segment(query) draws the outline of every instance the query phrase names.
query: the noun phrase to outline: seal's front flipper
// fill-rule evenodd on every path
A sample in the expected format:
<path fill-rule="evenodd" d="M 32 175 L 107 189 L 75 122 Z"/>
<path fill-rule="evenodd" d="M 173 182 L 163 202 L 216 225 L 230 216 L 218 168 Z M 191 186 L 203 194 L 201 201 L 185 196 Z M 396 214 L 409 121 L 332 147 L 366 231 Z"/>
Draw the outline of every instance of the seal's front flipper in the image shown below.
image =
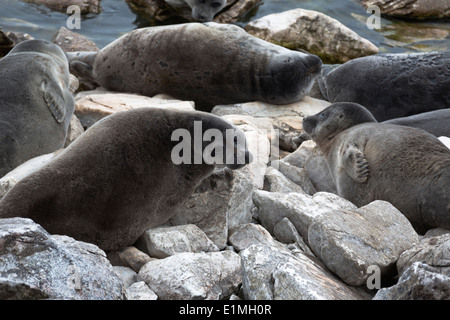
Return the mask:
<path fill-rule="evenodd" d="M 75 76 L 90 80 L 95 82 L 93 74 L 93 66 L 98 52 L 87 52 L 81 51 L 79 52 L 67 52 L 66 54 L 69 64 L 69 68 L 70 72 L 74 74 Z"/>
<path fill-rule="evenodd" d="M 369 175 L 369 164 L 364 155 L 359 149 L 351 145 L 347 145 L 342 155 L 342 163 L 347 174 L 355 181 L 360 183 L 364 183 L 368 179 Z"/>
<path fill-rule="evenodd" d="M 47 105 L 53 116 L 58 123 L 62 123 L 64 121 L 66 114 L 66 107 L 62 88 L 55 82 L 47 79 L 43 79 L 40 87 L 41 93 Z"/>

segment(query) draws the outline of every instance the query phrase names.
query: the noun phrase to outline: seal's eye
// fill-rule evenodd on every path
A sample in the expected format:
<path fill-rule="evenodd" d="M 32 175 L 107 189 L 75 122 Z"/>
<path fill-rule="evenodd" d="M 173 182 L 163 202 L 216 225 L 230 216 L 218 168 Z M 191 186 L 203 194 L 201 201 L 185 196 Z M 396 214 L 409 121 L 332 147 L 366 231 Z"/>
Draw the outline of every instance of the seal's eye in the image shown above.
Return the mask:
<path fill-rule="evenodd" d="M 211 4 L 212 9 L 213 8 L 217 8 L 221 6 L 221 3 L 217 2 L 215 2 Z"/>

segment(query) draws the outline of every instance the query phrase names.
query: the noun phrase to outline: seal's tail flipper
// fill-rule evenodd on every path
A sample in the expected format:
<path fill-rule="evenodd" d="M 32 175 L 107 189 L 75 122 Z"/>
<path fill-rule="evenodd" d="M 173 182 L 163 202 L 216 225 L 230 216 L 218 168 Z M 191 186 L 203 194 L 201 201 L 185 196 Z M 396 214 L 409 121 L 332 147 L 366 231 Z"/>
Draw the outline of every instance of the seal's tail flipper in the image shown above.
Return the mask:
<path fill-rule="evenodd" d="M 95 82 L 93 72 L 93 66 L 97 53 L 98 52 L 85 52 L 81 51 L 79 52 L 67 52 L 66 55 L 69 62 L 69 69 L 71 73 L 78 77 L 81 77 L 88 80 Z"/>

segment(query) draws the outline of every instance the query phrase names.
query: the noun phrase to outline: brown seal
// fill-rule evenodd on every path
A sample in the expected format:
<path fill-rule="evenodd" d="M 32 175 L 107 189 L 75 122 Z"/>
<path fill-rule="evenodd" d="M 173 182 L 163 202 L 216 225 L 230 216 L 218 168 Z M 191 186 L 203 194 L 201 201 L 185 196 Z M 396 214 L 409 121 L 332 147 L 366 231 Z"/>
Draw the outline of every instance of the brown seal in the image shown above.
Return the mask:
<path fill-rule="evenodd" d="M 177 209 L 193 192 L 202 180 L 212 172 L 215 166 L 204 161 L 196 162 L 196 145 L 201 147 L 199 151 L 209 150 L 212 155 L 216 149 L 212 149 L 207 141 L 193 144 L 192 161 L 179 162 L 173 158 L 180 153 L 191 152 L 185 148 L 181 151 L 178 136 L 172 136 L 174 132 L 188 133 L 194 137 L 199 134 L 195 130 L 201 130 L 200 136 L 213 129 L 222 134 L 220 138 L 225 138 L 229 129 L 236 134 L 236 138 L 227 139 L 221 147 L 230 149 L 234 158 L 225 162 L 226 166 L 232 169 L 238 169 L 251 161 L 251 156 L 245 148 L 245 135 L 217 115 L 200 112 L 172 111 L 154 108 L 141 108 L 130 111 L 118 113 L 105 118 L 98 122 L 42 168 L 19 181 L 4 197 L 0 202 L 0 218 L 15 216 L 29 218 L 40 224 L 50 233 L 67 235 L 79 240 L 94 243 L 104 250 L 118 250 L 135 242 L 146 229 L 159 225 L 170 219 Z"/>

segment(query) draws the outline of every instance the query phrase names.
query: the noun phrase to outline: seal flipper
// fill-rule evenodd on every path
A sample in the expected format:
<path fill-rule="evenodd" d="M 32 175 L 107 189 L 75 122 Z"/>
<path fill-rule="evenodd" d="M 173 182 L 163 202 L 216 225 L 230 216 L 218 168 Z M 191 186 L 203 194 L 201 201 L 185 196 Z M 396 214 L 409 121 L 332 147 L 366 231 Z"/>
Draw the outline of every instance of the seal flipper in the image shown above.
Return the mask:
<path fill-rule="evenodd" d="M 357 182 L 362 183 L 366 182 L 369 176 L 369 164 L 364 155 L 359 149 L 352 145 L 348 145 L 344 151 L 342 157 L 342 163 L 346 172 L 351 178 Z"/>
<path fill-rule="evenodd" d="M 66 110 L 65 101 L 63 97 L 63 92 L 61 88 L 55 82 L 44 79 L 41 83 L 40 88 L 44 99 L 47 105 L 53 116 L 58 123 L 62 123 L 64 121 L 66 114 Z"/>
<path fill-rule="evenodd" d="M 69 62 L 69 67 L 70 73 L 72 73 L 76 76 L 95 82 L 93 72 L 93 66 L 98 52 L 87 52 L 81 51 L 79 52 L 66 52 L 66 56 Z"/>

